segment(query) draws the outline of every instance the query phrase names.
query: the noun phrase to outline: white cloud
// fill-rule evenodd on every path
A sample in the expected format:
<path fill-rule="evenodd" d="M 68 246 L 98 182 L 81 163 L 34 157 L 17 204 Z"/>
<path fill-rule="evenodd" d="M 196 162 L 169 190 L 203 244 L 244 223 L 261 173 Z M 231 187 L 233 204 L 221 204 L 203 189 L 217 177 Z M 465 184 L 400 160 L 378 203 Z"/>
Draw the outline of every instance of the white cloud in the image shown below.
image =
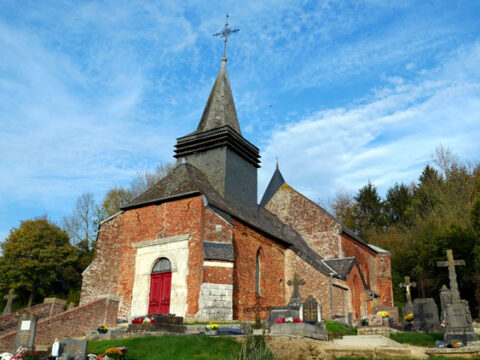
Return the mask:
<path fill-rule="evenodd" d="M 265 187 L 273 171 L 272 167 L 276 156 L 280 157 L 280 166 L 288 183 L 303 192 L 314 200 L 325 200 L 333 196 L 338 189 L 357 190 L 370 180 L 383 191 L 396 182 L 409 183 L 417 178 L 436 147 L 441 144 L 448 146 L 465 160 L 473 160 L 480 155 L 478 144 L 480 137 L 480 71 L 464 65 L 480 62 L 480 42 L 467 49 L 460 49 L 454 58 L 431 72 L 431 77 L 421 77 L 409 82 L 393 81 L 391 86 L 380 89 L 357 105 L 349 107 L 316 112 L 300 121 L 290 123 L 275 130 L 263 151 L 263 163 L 267 164 L 260 173 L 261 189 Z"/>

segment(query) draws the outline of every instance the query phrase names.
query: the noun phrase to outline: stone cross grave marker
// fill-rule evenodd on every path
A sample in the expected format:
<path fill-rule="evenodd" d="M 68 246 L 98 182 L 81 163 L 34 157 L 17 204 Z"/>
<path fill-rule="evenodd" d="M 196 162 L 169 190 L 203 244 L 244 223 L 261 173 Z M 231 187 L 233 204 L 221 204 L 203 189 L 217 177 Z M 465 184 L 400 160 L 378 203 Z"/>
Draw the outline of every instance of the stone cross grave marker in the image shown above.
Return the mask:
<path fill-rule="evenodd" d="M 460 302 L 460 296 L 458 288 L 457 278 L 456 277 L 455 266 L 465 266 L 465 260 L 454 260 L 453 253 L 451 249 L 447 249 L 447 261 L 438 261 L 437 264 L 438 267 L 448 267 L 449 275 L 450 287 L 452 298 L 452 302 Z"/>
<path fill-rule="evenodd" d="M 312 296 L 314 295 L 309 295 L 307 299 L 303 304 L 303 318 L 304 322 L 311 323 L 317 324 L 320 320 L 321 322 L 321 310 L 316 299 Z"/>
<path fill-rule="evenodd" d="M 288 280 L 287 285 L 289 286 L 293 286 L 293 290 L 292 295 L 289 302 L 289 305 L 294 305 L 299 307 L 302 305 L 302 301 L 299 290 L 299 286 L 301 286 L 305 284 L 305 282 L 302 278 L 301 280 L 296 272 L 292 280 Z"/>
<path fill-rule="evenodd" d="M 447 305 L 445 314 L 446 328 L 444 339 L 445 341 L 449 341 L 453 339 L 461 339 L 465 344 L 469 342 L 478 342 L 478 337 L 474 331 L 468 302 L 461 300 L 456 277 L 455 266 L 460 266 L 465 265 L 465 261 L 461 260 L 454 260 L 452 249 L 447 249 L 447 261 L 441 261 L 437 262 L 437 266 L 442 267 L 448 267 L 450 284 L 451 303 Z"/>
<path fill-rule="evenodd" d="M 86 359 L 87 355 L 88 341 L 84 340 L 62 339 L 60 342 L 60 355 L 59 360 L 80 360 Z"/>
<path fill-rule="evenodd" d="M 410 278 L 409 276 L 405 276 L 404 278 L 404 282 L 399 284 L 400 287 L 406 289 L 406 292 L 407 304 L 412 304 L 411 292 L 410 288 L 412 287 L 416 287 L 416 282 L 410 282 Z"/>
<path fill-rule="evenodd" d="M 242 311 L 246 313 L 250 312 L 254 312 L 255 317 L 255 321 L 258 325 L 261 321 L 260 316 L 260 312 L 263 311 L 269 311 L 273 307 L 269 306 L 261 306 L 260 303 L 260 295 L 256 293 L 255 298 L 255 303 L 254 307 L 246 308 Z"/>
<path fill-rule="evenodd" d="M 14 293 L 14 290 L 11 288 L 9 291 L 8 295 L 5 295 L 4 297 L 7 301 L 5 308 L 2 314 L 2 315 L 6 315 L 11 314 L 13 309 L 12 308 L 13 300 L 17 297 Z"/>
<path fill-rule="evenodd" d="M 35 339 L 36 325 L 37 319 L 34 314 L 23 314 L 20 318 L 18 323 L 14 346 L 12 353 L 16 354 L 18 347 L 24 347 L 30 350 L 33 350 Z"/>

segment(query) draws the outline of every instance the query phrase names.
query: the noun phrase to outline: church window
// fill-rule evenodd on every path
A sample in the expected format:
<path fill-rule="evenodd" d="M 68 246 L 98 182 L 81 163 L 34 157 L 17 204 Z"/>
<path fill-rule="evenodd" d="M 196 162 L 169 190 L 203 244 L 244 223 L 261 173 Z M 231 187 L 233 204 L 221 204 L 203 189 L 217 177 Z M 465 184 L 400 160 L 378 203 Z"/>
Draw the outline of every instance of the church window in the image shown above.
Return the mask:
<path fill-rule="evenodd" d="M 153 268 L 152 273 L 158 273 L 167 272 L 171 271 L 171 265 L 170 261 L 166 258 L 160 258 L 155 264 Z"/>
<path fill-rule="evenodd" d="M 260 248 L 257 252 L 256 257 L 255 277 L 255 290 L 256 294 L 260 294 L 260 278 L 261 274 L 260 267 Z"/>

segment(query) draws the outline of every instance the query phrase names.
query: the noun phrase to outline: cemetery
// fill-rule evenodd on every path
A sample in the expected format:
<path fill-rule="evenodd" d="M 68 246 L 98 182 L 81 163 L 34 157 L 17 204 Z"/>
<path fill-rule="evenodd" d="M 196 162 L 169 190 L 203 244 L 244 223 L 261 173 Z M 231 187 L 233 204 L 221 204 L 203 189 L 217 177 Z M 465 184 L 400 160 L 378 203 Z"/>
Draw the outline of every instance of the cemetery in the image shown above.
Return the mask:
<path fill-rule="evenodd" d="M 12 291 L 8 295 L 7 304 L 0 319 L 1 360 L 17 359 L 14 354 L 22 353 L 35 359 L 50 359 L 55 355 L 58 359 L 91 360 L 103 358 L 126 359 L 144 349 L 143 343 L 154 344 L 182 344 L 180 348 L 195 346 L 206 341 L 214 348 L 225 349 L 226 353 L 230 351 L 240 351 L 249 338 L 262 338 L 277 359 L 283 359 L 285 339 L 295 348 L 308 343 L 308 349 L 302 350 L 327 358 L 354 356 L 397 358 L 418 358 L 425 359 L 430 356 L 473 357 L 480 356 L 480 343 L 474 329 L 467 302 L 462 300 L 456 284 L 455 266 L 465 265 L 461 260 L 455 260 L 451 250 L 447 250 L 447 261 L 438 262 L 438 267 L 448 267 L 450 287 L 443 285 L 440 291 L 441 307 L 440 312 L 433 298 L 420 298 L 412 299 L 411 290 L 416 284 L 407 276 L 399 286 L 405 290 L 406 303 L 401 317 L 398 308 L 381 306 L 372 309 L 372 313 L 347 327 L 333 320 L 323 320 L 321 307 L 312 294 L 302 299 L 300 289 L 306 282 L 296 274 L 288 283 L 293 289 L 288 305 L 264 308 L 258 299 L 255 306 L 246 310 L 254 312 L 255 322 L 210 322 L 195 324 L 185 323 L 183 318 L 172 314 L 154 314 L 133 318 L 128 322 L 117 322 L 112 320 L 118 308 L 117 298 L 110 296 L 85 309 L 67 307 L 65 301 L 49 298 L 42 303 L 16 313 L 11 311 L 15 295 Z M 82 330 L 72 320 L 93 313 L 108 321 L 97 327 L 86 324 Z M 70 322 L 70 328 L 75 328 L 69 337 L 64 325 Z M 260 313 L 268 310 L 268 316 L 262 320 Z M 52 331 L 51 324 L 57 324 L 56 331 Z"/>

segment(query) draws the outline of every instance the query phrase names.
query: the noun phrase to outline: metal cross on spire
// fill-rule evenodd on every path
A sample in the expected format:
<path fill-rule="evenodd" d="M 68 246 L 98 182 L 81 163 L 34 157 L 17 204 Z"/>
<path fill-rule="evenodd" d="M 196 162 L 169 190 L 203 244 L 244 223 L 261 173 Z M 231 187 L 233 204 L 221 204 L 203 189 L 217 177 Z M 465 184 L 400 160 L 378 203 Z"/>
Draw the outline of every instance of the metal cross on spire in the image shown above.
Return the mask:
<path fill-rule="evenodd" d="M 239 31 L 239 29 L 232 29 L 229 27 L 228 20 L 229 16 L 227 13 L 226 18 L 226 20 L 224 29 L 221 31 L 217 33 L 213 34 L 213 36 L 219 37 L 223 37 L 224 39 L 224 52 L 222 60 L 225 61 L 226 61 L 226 45 L 228 40 L 228 36 L 229 36 Z"/>

